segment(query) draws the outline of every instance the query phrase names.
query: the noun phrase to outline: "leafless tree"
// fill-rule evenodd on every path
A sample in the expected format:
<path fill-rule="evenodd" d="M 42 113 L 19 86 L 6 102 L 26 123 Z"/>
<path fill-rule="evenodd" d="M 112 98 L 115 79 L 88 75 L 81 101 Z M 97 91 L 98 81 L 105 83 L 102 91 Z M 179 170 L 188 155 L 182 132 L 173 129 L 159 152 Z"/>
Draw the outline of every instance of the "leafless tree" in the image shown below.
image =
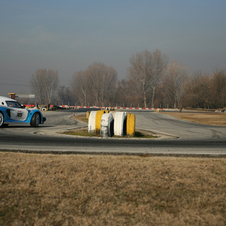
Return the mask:
<path fill-rule="evenodd" d="M 36 74 L 32 74 L 32 76 L 30 80 L 30 84 L 32 92 L 34 92 L 38 101 L 40 104 L 44 103 L 45 99 L 45 85 L 44 87 L 45 79 L 45 75 L 46 71 L 39 69 L 34 73 Z"/>
<path fill-rule="evenodd" d="M 215 107 L 224 107 L 226 102 L 226 73 L 222 70 L 217 70 L 213 72 L 211 79 L 211 87 L 213 100 L 216 105 Z"/>
<path fill-rule="evenodd" d="M 75 99 L 72 94 L 71 89 L 69 87 L 61 86 L 60 86 L 58 90 L 57 96 L 58 94 L 57 102 L 63 105 L 64 103 L 64 105 L 68 104 L 70 105 L 74 103 Z"/>
<path fill-rule="evenodd" d="M 59 82 L 58 73 L 57 71 L 49 70 L 48 70 L 46 74 L 45 72 L 46 77 L 45 75 L 45 85 L 44 83 L 45 91 L 46 95 L 47 103 L 50 104 L 52 99 L 53 93 L 58 87 Z"/>
<path fill-rule="evenodd" d="M 57 89 L 59 81 L 58 77 L 58 73 L 57 71 L 42 69 L 38 69 L 32 76 L 30 80 L 30 83 L 32 91 L 35 93 L 39 103 L 42 103 L 46 102 L 47 104 L 51 103 L 53 92 Z"/>
<path fill-rule="evenodd" d="M 130 81 L 123 79 L 122 80 L 117 82 L 116 88 L 114 96 L 114 103 L 118 105 L 119 106 L 132 106 L 130 105 L 136 106 L 134 105 L 137 101 L 137 99 L 135 95 L 133 95 L 133 89 L 131 87 Z"/>
<path fill-rule="evenodd" d="M 129 79 L 134 91 L 135 95 L 138 96 L 142 93 L 144 106 L 145 108 L 147 105 L 147 93 L 150 89 L 151 88 L 150 83 L 151 85 L 152 69 L 153 65 L 152 54 L 147 51 L 143 51 L 145 52 L 137 53 L 130 58 L 130 63 L 131 65 L 128 72 L 128 79 Z"/>
<path fill-rule="evenodd" d="M 147 50 L 140 53 L 138 53 L 134 55 L 130 58 L 130 63 L 131 65 L 128 72 L 128 79 L 131 80 L 131 84 L 133 85 L 134 91 L 136 91 L 138 96 L 138 93 L 142 93 L 143 97 L 144 108 L 145 107 L 147 107 L 147 94 L 151 89 L 152 87 L 152 107 L 154 107 L 154 100 L 156 91 L 156 87 L 164 74 L 167 65 L 168 59 L 169 58 L 164 55 L 162 55 L 162 54 L 158 49 L 151 53 Z"/>
<path fill-rule="evenodd" d="M 185 86 L 185 92 L 184 101 L 187 105 L 188 106 L 192 107 L 205 108 L 210 108 L 211 104 L 211 98 L 212 100 L 211 93 L 211 83 L 210 76 L 207 74 L 203 74 L 200 70 L 199 72 L 195 72 L 193 76 L 188 79 Z"/>
<path fill-rule="evenodd" d="M 88 79 L 90 83 L 90 87 L 92 94 L 94 97 L 95 104 L 100 104 L 101 102 L 102 106 L 106 100 L 110 98 L 111 94 L 115 91 L 117 79 L 117 73 L 113 67 L 106 66 L 105 64 L 95 62 L 95 63 L 88 67 L 87 69 L 87 73 Z"/>
<path fill-rule="evenodd" d="M 166 76 L 164 80 L 163 87 L 163 91 L 167 100 L 168 101 L 173 103 L 173 107 L 176 108 L 177 105 L 180 101 L 182 93 L 182 86 L 184 83 L 187 77 L 188 68 L 182 65 L 180 62 L 175 61 L 171 63 L 170 63 L 167 65 Z"/>
<path fill-rule="evenodd" d="M 224 108 L 226 103 L 226 73 L 222 70 L 216 70 L 212 72 L 212 75 L 206 74 L 200 73 L 202 72 L 197 72 L 190 78 L 186 84 L 185 89 L 185 97 L 184 99 L 188 106 L 198 108 Z"/>
<path fill-rule="evenodd" d="M 90 83 L 88 77 L 87 71 L 78 71 L 80 72 L 75 72 L 72 78 L 72 88 L 79 101 L 81 105 L 87 105 L 88 96 L 90 88 Z"/>
<path fill-rule="evenodd" d="M 154 108 L 154 101 L 156 90 L 156 88 L 159 83 L 163 77 L 166 69 L 167 67 L 168 62 L 168 58 L 167 56 L 163 54 L 158 49 L 153 52 L 153 58 L 152 75 L 151 83 L 152 91 L 152 108 Z"/>
<path fill-rule="evenodd" d="M 92 103 L 94 104 L 92 105 L 97 105 L 101 104 L 103 105 L 108 103 L 112 100 L 114 99 L 115 95 L 114 95 L 116 87 L 117 77 L 117 73 L 113 67 L 106 66 L 105 64 L 95 62 L 95 63 L 87 67 L 88 68 L 84 71 L 80 71 L 75 73 L 72 78 L 72 91 L 77 97 L 80 103 L 80 104 L 84 104 L 86 105 Z"/>

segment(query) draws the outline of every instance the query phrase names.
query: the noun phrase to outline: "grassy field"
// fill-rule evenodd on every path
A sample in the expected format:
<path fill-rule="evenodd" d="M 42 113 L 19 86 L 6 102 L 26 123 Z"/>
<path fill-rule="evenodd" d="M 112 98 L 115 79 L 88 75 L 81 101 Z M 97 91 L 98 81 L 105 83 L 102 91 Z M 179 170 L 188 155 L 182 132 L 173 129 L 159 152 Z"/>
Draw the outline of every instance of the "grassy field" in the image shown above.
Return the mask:
<path fill-rule="evenodd" d="M 224 113 L 202 113 L 196 112 L 198 113 L 180 112 L 158 112 L 162 114 L 167 114 L 182 120 L 190 121 L 192 122 L 204 124 L 220 126 L 226 126 L 226 114 Z"/>
<path fill-rule="evenodd" d="M 226 225 L 226 158 L 192 158 L 124 156 L 66 155 L 44 155 L 0 152 L 0 225 L 98 225 L 222 225 Z"/>
<path fill-rule="evenodd" d="M 192 158 L 141 156 L 60 155 L 44 155 L 0 152 L 0 225 L 14 226 L 29 225 L 105 225 L 226 225 L 226 158 Z M 166 113 L 181 119 L 205 124 L 226 126 L 226 114 L 207 113 L 209 114 L 197 113 Z M 81 115 L 75 119 L 86 121 L 85 116 Z"/>

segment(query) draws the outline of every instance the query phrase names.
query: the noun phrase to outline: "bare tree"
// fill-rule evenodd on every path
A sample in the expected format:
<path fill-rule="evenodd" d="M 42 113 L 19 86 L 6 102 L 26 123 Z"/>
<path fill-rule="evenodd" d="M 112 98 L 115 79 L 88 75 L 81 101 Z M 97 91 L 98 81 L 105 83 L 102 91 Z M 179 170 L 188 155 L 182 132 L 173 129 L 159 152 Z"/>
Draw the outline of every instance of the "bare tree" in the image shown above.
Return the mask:
<path fill-rule="evenodd" d="M 75 72 L 75 73 L 72 78 L 72 90 L 79 100 L 80 104 L 84 104 L 86 105 L 90 103 L 92 103 L 96 105 L 101 104 L 103 105 L 112 100 L 113 100 L 116 87 L 117 77 L 117 73 L 113 67 L 106 66 L 105 64 L 95 62 L 95 63 L 91 65 L 84 71 Z"/>
<path fill-rule="evenodd" d="M 31 89 L 32 89 L 38 98 L 39 103 L 42 103 L 47 102 L 47 104 L 51 103 L 53 92 L 57 89 L 59 81 L 58 77 L 58 73 L 57 71 L 42 69 L 38 69 L 35 74 L 33 74 L 30 80 Z"/>
<path fill-rule="evenodd" d="M 203 74 L 203 73 L 199 71 L 200 72 L 195 72 L 193 76 L 187 80 L 185 87 L 185 97 L 184 99 L 187 105 L 188 106 L 192 107 L 205 108 L 207 107 L 210 108 L 212 96 L 211 98 L 211 83 L 210 76 L 207 74 Z"/>
<path fill-rule="evenodd" d="M 43 73 L 47 72 L 40 69 L 39 69 L 34 73 L 36 74 L 32 74 L 32 76 L 30 80 L 30 85 L 33 93 L 34 92 L 35 94 L 37 99 L 40 104 L 44 103 L 45 97 L 45 89 L 44 85 L 45 79 L 45 74 Z"/>
<path fill-rule="evenodd" d="M 64 105 L 62 104 L 68 104 L 68 103 L 72 104 L 75 99 L 72 94 L 71 89 L 69 88 L 70 87 L 60 86 L 58 90 L 58 94 L 57 92 L 58 96 L 57 100 L 60 104 Z"/>
<path fill-rule="evenodd" d="M 154 100 L 156 91 L 156 87 L 159 83 L 164 75 L 165 71 L 167 67 L 168 62 L 168 58 L 165 54 L 164 56 L 158 49 L 153 52 L 153 58 L 152 71 L 151 75 L 152 74 L 151 84 L 152 90 L 152 108 L 154 108 Z"/>
<path fill-rule="evenodd" d="M 111 94 L 115 90 L 116 86 L 117 78 L 117 73 L 113 67 L 109 67 L 104 64 L 95 62 L 95 63 L 87 68 L 87 73 L 88 79 L 90 83 L 90 88 L 94 97 L 94 100 L 96 104 L 100 104 L 101 102 L 102 106 L 106 100 L 110 98 Z"/>
<path fill-rule="evenodd" d="M 211 76 L 207 74 L 203 74 L 200 72 L 196 72 L 192 78 L 190 78 L 188 83 L 186 84 L 185 91 L 186 94 L 185 99 L 190 107 L 207 108 L 205 107 L 212 108 L 220 108 L 225 107 L 226 101 L 226 73 L 222 70 L 216 70 L 214 71 L 213 71 Z"/>
<path fill-rule="evenodd" d="M 150 89 L 151 80 L 152 74 L 153 61 L 152 59 L 153 57 L 151 53 L 147 51 L 143 51 L 145 52 L 137 53 L 130 58 L 130 63 L 131 65 L 128 72 L 128 79 L 129 79 L 135 93 L 138 95 L 142 92 L 144 107 L 148 106 L 147 105 L 147 93 Z"/>
<path fill-rule="evenodd" d="M 180 102 L 182 91 L 182 86 L 185 81 L 187 77 L 188 68 L 182 65 L 180 62 L 175 61 L 171 63 L 170 63 L 167 65 L 166 76 L 163 83 L 163 91 L 167 100 L 168 101 L 173 103 L 173 107 L 176 108 L 177 104 Z"/>
<path fill-rule="evenodd" d="M 58 87 L 59 82 L 58 73 L 57 71 L 49 70 L 48 71 L 45 78 L 45 82 L 44 87 L 45 85 L 45 91 L 48 105 L 49 104 L 50 104 L 52 99 L 53 93 Z"/>
<path fill-rule="evenodd" d="M 147 105 L 147 94 L 150 90 L 152 87 L 152 109 L 154 106 L 154 100 L 156 91 L 156 87 L 159 83 L 164 74 L 167 65 L 168 59 L 165 55 L 161 55 L 163 54 L 157 49 L 152 53 L 145 51 L 132 56 L 130 59 L 130 63 L 131 65 L 129 69 L 128 75 L 128 79 L 130 80 L 133 85 L 135 90 L 142 93 L 144 106 L 145 108 Z"/>
<path fill-rule="evenodd" d="M 89 88 L 90 86 L 88 78 L 87 71 L 78 71 L 80 72 L 75 72 L 72 78 L 72 88 L 74 91 L 74 92 L 79 100 L 80 104 L 84 104 L 87 105 L 87 100 L 89 92 Z"/>
<path fill-rule="evenodd" d="M 122 80 L 117 82 L 116 89 L 114 93 L 114 103 L 120 106 L 130 106 L 132 103 L 133 107 L 134 105 L 137 101 L 137 99 L 133 92 L 132 93 L 133 89 L 131 85 L 129 80 L 122 79 Z"/>
<path fill-rule="evenodd" d="M 211 79 L 211 87 L 213 100 L 216 105 L 215 107 L 224 107 L 226 102 L 226 73 L 222 70 L 217 70 L 213 72 Z"/>

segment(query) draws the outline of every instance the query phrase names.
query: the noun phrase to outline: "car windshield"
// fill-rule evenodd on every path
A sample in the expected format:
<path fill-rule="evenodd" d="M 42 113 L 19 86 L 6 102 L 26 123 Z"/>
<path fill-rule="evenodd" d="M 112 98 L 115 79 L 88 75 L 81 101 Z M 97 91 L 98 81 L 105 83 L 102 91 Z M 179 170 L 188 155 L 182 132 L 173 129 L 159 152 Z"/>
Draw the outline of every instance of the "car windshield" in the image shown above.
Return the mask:
<path fill-rule="evenodd" d="M 17 108 L 21 108 L 21 106 L 18 102 L 14 101 L 6 101 L 7 106 Z"/>

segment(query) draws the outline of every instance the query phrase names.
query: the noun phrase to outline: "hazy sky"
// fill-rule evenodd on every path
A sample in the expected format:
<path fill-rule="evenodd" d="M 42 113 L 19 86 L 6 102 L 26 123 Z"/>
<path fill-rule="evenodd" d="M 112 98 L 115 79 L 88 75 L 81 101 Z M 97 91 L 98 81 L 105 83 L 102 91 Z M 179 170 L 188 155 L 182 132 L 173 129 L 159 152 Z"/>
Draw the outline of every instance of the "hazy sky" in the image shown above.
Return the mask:
<path fill-rule="evenodd" d="M 70 80 L 75 71 L 83 70 L 95 62 L 100 62 L 113 67 L 117 70 L 119 79 L 126 78 L 129 59 L 133 54 L 146 50 L 152 52 L 158 48 L 162 53 L 166 54 L 171 62 L 176 60 L 189 67 L 192 73 L 199 70 L 211 73 L 215 69 L 226 69 L 226 0 L 60 0 L 0 0 L 0 95 L 6 95 L 10 92 L 23 93 L 32 93 L 28 81 L 37 69 L 49 69 L 58 71 L 61 85 L 70 86 Z"/>

